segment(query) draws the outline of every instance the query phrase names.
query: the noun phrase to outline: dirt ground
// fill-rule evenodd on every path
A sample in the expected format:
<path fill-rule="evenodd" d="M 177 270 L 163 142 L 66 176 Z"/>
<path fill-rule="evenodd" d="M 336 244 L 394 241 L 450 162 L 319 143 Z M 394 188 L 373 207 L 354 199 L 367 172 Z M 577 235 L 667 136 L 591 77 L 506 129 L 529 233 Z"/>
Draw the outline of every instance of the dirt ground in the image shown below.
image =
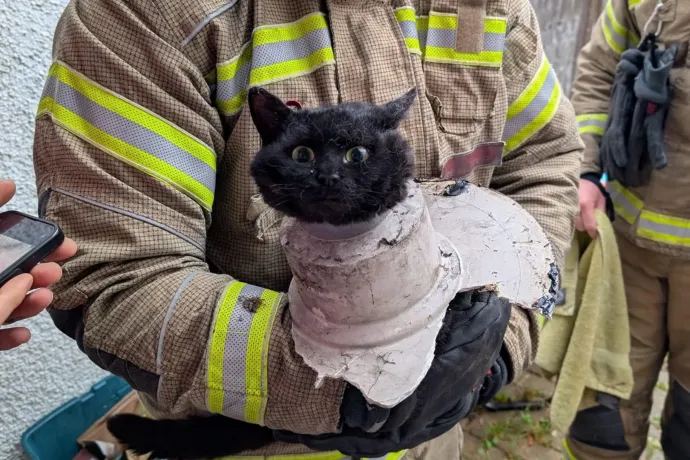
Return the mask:
<path fill-rule="evenodd" d="M 540 411 L 527 411 L 495 412 L 481 411 L 464 422 L 465 443 L 463 460 L 498 460 L 502 459 L 519 460 L 555 460 L 564 458 L 561 450 L 563 435 L 552 429 L 548 416 L 548 408 Z M 553 384 L 535 372 L 528 372 L 499 394 L 497 400 L 544 400 L 553 393 Z M 647 448 L 642 460 L 664 460 L 659 441 L 660 436 L 659 421 L 668 386 L 668 375 L 665 365 L 654 393 L 654 405 L 650 419 L 651 424 Z"/>

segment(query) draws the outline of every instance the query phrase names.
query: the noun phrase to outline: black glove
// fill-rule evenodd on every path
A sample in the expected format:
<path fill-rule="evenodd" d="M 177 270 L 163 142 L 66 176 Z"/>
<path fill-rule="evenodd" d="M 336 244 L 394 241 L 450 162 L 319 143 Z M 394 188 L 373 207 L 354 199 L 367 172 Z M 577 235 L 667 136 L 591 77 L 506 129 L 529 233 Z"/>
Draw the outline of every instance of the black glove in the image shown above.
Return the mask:
<path fill-rule="evenodd" d="M 477 407 L 483 406 L 487 403 L 492 400 L 495 395 L 510 381 L 508 365 L 509 360 L 506 350 L 502 349 L 501 353 L 497 358 L 485 377 L 481 387 L 479 397 L 477 403 Z"/>
<path fill-rule="evenodd" d="M 622 181 L 629 161 L 628 143 L 636 99 L 634 87 L 636 77 L 642 69 L 645 55 L 643 51 L 638 49 L 629 49 L 622 53 L 620 62 L 618 63 L 612 91 L 608 122 L 600 143 L 601 166 L 603 171 L 607 173 L 610 180 Z"/>
<path fill-rule="evenodd" d="M 511 307 L 508 301 L 489 291 L 472 291 L 458 294 L 450 304 L 436 342 L 435 357 L 428 372 L 415 392 L 391 410 L 369 405 L 358 390 L 348 384 L 341 408 L 342 433 L 316 436 L 303 435 L 282 431 L 274 432 L 275 439 L 284 442 L 301 443 L 314 450 L 326 451 L 335 450 L 347 455 L 366 457 L 377 457 L 413 447 L 439 436 L 449 430 L 470 413 L 480 400 L 492 395 L 497 386 L 492 371 L 501 350 L 504 336 L 510 316 Z"/>
<path fill-rule="evenodd" d="M 674 45 L 665 50 L 652 49 L 645 57 L 642 69 L 635 80 L 634 88 L 636 99 L 636 104 L 634 109 L 628 142 L 628 163 L 625 169 L 625 174 L 621 181 L 622 184 L 631 187 L 639 187 L 647 184 L 651 178 L 652 169 L 660 169 L 666 166 L 667 160 L 663 138 L 665 120 L 671 100 L 669 79 L 669 75 L 674 62 L 678 47 Z"/>

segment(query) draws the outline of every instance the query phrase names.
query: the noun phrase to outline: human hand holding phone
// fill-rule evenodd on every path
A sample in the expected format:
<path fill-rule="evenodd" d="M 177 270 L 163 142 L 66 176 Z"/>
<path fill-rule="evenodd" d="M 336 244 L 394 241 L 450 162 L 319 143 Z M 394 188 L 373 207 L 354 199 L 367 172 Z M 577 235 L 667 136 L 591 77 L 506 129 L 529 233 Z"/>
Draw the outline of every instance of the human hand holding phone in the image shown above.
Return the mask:
<path fill-rule="evenodd" d="M 76 252 L 77 248 L 75 242 L 68 238 L 64 238 L 63 242 L 28 273 L 19 274 L 9 279 L 0 289 L 0 325 L 5 325 L 23 319 L 35 316 L 47 307 L 53 299 L 53 294 L 48 288 L 62 277 L 62 269 L 56 262 L 71 258 Z M 27 342 L 30 338 L 30 333 L 28 329 L 22 327 L 0 328 L 0 350 L 8 350 Z M 14 196 L 15 188 L 13 181 L 3 180 L 0 183 L 0 206 L 4 205 Z M 0 261 L 0 265 L 4 265 L 7 261 Z"/>

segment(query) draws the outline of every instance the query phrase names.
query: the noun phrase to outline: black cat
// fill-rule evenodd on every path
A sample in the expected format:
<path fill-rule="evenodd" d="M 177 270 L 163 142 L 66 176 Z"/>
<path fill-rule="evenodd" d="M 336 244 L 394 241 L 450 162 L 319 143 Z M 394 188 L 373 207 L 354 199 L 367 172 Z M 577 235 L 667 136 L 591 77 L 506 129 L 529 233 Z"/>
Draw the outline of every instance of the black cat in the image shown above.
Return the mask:
<path fill-rule="evenodd" d="M 323 222 L 340 225 L 364 221 L 394 206 L 406 197 L 408 180 L 413 176 L 414 158 L 407 143 L 396 129 L 408 111 L 416 95 L 415 89 L 387 104 L 346 103 L 322 108 L 293 110 L 273 95 L 262 89 L 251 89 L 249 96 L 249 105 L 254 122 L 262 138 L 263 146 L 252 161 L 251 172 L 266 203 L 289 216 L 308 222 Z"/>
<path fill-rule="evenodd" d="M 248 96 L 251 115 L 261 137 L 263 146 L 252 162 L 251 173 L 266 203 L 278 211 L 307 222 L 323 222 L 335 225 L 342 225 L 364 221 L 396 205 L 406 197 L 408 181 L 414 176 L 414 159 L 410 148 L 397 129 L 416 97 L 416 89 L 387 104 L 348 103 L 313 109 L 291 109 L 278 98 L 263 89 L 251 88 Z M 218 415 L 207 417 L 196 416 L 181 420 L 153 420 L 130 414 L 120 414 L 110 418 L 107 423 L 109 431 L 130 449 L 139 454 L 151 453 L 151 458 L 199 459 L 233 455 L 246 450 L 259 448 L 274 440 L 270 429 Z"/>

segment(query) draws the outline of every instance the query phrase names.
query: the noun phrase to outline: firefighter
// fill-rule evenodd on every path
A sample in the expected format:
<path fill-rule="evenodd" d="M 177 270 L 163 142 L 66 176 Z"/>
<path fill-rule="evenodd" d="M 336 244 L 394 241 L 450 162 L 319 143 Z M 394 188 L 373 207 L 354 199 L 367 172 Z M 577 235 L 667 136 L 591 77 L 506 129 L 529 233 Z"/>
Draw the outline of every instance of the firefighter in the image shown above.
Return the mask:
<path fill-rule="evenodd" d="M 630 362 L 633 370 L 634 384 L 630 399 L 622 400 L 605 393 L 599 394 L 597 404 L 578 413 L 566 442 L 568 456 L 579 459 L 638 459 L 646 446 L 653 392 L 666 357 L 670 376 L 669 389 L 661 422 L 661 442 L 666 458 L 674 460 L 690 458 L 690 317 L 684 290 L 690 284 L 690 178 L 688 174 L 690 145 L 690 73 L 687 60 L 689 5 L 684 2 L 649 0 L 609 0 L 593 29 L 590 42 L 581 50 L 572 98 L 577 113 L 582 137 L 586 146 L 579 189 L 580 210 L 576 227 L 595 236 L 594 208 L 604 209 L 608 200 L 615 210 L 614 226 L 620 250 L 629 315 L 631 344 Z"/>
<path fill-rule="evenodd" d="M 463 437 L 458 421 L 525 370 L 533 360 L 538 342 L 538 315 L 503 303 L 494 295 L 467 294 L 449 311 L 431 372 L 413 395 L 391 410 L 372 412 L 359 392 L 341 381 L 328 380 L 316 388 L 316 375 L 295 353 L 285 292 L 292 277 L 277 236 L 281 216 L 263 203 L 249 174 L 249 164 L 261 141 L 245 104 L 248 87 L 261 86 L 281 98 L 308 107 L 352 101 L 386 103 L 416 86 L 419 95 L 401 128 L 416 154 L 416 176 L 421 180 L 463 178 L 511 196 L 536 217 L 555 246 L 559 266 L 571 239 L 577 207 L 577 184 L 583 147 L 574 113 L 543 50 L 537 20 L 528 0 L 378 0 L 71 0 L 60 20 L 54 38 L 54 57 L 37 115 L 34 156 L 41 214 L 57 222 L 79 245 L 79 254 L 67 263 L 51 314 L 54 321 L 99 366 L 126 379 L 139 393 L 153 417 L 216 413 L 273 429 L 282 441 L 242 457 L 282 454 L 292 459 L 334 459 L 365 456 L 393 459 L 460 459 Z M 242 307 L 242 297 L 262 298 L 255 312 Z"/>

